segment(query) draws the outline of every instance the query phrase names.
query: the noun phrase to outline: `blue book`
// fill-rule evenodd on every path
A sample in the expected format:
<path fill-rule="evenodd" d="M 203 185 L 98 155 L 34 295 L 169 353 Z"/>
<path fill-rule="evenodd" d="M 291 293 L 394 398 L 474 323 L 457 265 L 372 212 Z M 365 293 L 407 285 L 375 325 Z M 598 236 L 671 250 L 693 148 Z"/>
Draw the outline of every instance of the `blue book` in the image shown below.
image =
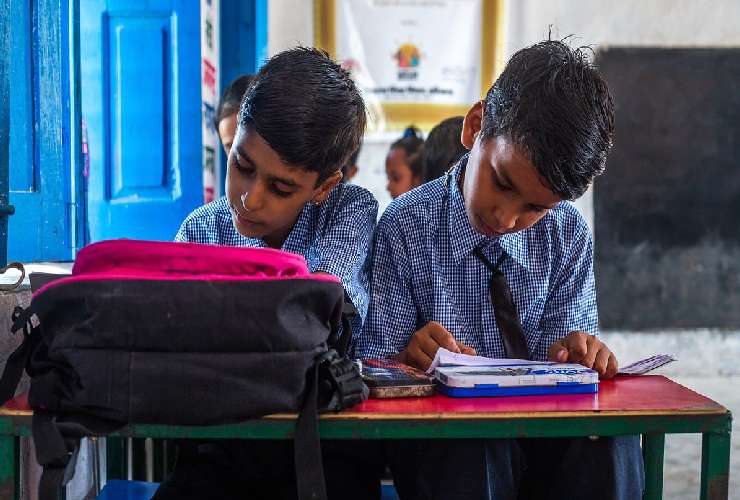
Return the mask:
<path fill-rule="evenodd" d="M 492 366 L 467 366 L 439 367 L 434 371 L 439 393 L 454 397 L 509 396 L 556 394 L 573 394 L 596 393 L 598 389 L 598 375 L 596 371 L 577 364 L 565 363 L 519 364 L 515 363 Z"/>

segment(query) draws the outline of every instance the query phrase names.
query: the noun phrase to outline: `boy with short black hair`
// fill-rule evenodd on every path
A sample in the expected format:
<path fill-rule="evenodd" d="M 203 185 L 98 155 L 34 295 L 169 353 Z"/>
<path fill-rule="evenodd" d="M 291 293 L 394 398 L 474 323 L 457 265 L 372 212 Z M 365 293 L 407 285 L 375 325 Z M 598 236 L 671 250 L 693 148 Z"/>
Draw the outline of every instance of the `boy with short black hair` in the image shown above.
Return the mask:
<path fill-rule="evenodd" d="M 176 241 L 235 246 L 276 248 L 303 255 L 311 271 L 331 274 L 340 278 L 347 296 L 359 312 L 352 321 L 353 338 L 360 333 L 368 304 L 368 282 L 365 264 L 377 215 L 377 202 L 369 192 L 359 186 L 341 183 L 341 168 L 359 147 L 366 123 L 365 105 L 350 75 L 320 50 L 300 47 L 280 53 L 268 60 L 251 82 L 242 100 L 234 142 L 228 157 L 226 196 L 197 209 L 186 218 L 176 236 Z M 291 442 L 286 440 L 239 442 L 225 440 L 184 449 L 179 457 L 175 473 L 157 490 L 156 499 L 241 499 L 247 495 L 251 498 L 295 498 L 296 489 Z M 332 469 L 325 472 L 332 488 Z"/>
<path fill-rule="evenodd" d="M 573 50 L 562 42 L 548 40 L 515 53 L 485 99 L 473 105 L 464 119 L 462 142 L 470 152 L 445 176 L 422 186 L 391 203 L 378 224 L 373 247 L 370 311 L 356 351 L 365 358 L 392 357 L 425 370 L 440 346 L 456 352 L 489 356 L 577 362 L 595 369 L 606 379 L 617 373 L 616 357 L 597 337 L 597 315 L 593 269 L 593 243 L 588 227 L 576 209 L 566 201 L 580 197 L 603 168 L 613 138 L 614 106 L 607 85 L 580 49 Z M 406 443 L 405 461 L 390 459 L 402 498 L 506 498 L 629 499 L 641 497 L 643 477 L 639 440 L 635 435 L 612 438 L 540 440 L 437 440 Z"/>
<path fill-rule="evenodd" d="M 377 215 L 377 202 L 369 192 L 359 186 L 341 183 L 341 169 L 360 145 L 366 122 L 364 102 L 348 73 L 318 49 L 298 47 L 273 56 L 255 76 L 242 100 L 234 142 L 228 158 L 226 196 L 197 209 L 186 218 L 175 238 L 179 241 L 233 246 L 270 247 L 304 255 L 311 271 L 333 274 L 341 279 L 347 295 L 359 312 L 353 323 L 353 336 L 359 333 L 368 306 L 368 283 L 365 263 Z"/>

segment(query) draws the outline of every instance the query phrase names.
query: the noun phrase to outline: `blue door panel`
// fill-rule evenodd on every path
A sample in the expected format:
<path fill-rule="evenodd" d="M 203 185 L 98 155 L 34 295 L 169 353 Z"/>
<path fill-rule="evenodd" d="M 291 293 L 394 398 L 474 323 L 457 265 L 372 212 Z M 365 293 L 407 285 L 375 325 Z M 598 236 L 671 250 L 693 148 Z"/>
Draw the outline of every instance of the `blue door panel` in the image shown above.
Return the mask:
<path fill-rule="evenodd" d="M 26 262 L 46 260 L 70 260 L 72 253 L 69 214 L 71 210 L 69 178 L 69 96 L 68 65 L 66 19 L 60 15 L 67 3 L 42 0 L 10 0 L 12 66 L 10 73 L 10 121 L 9 201 L 15 208 L 15 214 L 8 218 L 8 259 Z"/>
<path fill-rule="evenodd" d="M 107 18 L 109 82 L 110 90 L 108 106 L 110 110 L 111 144 L 108 164 L 110 171 L 107 189 L 111 200 L 115 202 L 124 202 L 130 197 L 143 195 L 148 199 L 166 199 L 169 193 L 168 178 L 168 163 L 172 121 L 168 119 L 169 111 L 168 101 L 169 91 L 168 80 L 174 72 L 169 67 L 172 62 L 167 50 L 171 40 L 169 16 L 145 17 L 116 16 Z"/>
<path fill-rule="evenodd" d="M 80 19 L 81 41 L 82 114 L 87 126 L 90 169 L 88 191 L 89 232 L 91 241 L 121 237 L 164 240 L 172 239 L 182 221 L 190 211 L 202 203 L 200 79 L 200 37 L 199 2 L 187 0 L 153 0 L 147 1 L 81 0 Z"/>
<path fill-rule="evenodd" d="M 11 25 L 11 49 L 13 53 L 13 62 L 10 66 L 11 91 L 10 96 L 11 105 L 10 122 L 10 149 L 12 153 L 12 157 L 9 163 L 9 182 L 10 190 L 17 193 L 34 193 L 37 185 L 33 157 L 34 138 L 33 129 L 33 85 L 31 59 L 32 37 L 28 34 L 32 33 L 31 13 L 29 8 L 22 6 L 21 1 L 15 0 L 11 2 L 11 17 L 14 21 Z"/>

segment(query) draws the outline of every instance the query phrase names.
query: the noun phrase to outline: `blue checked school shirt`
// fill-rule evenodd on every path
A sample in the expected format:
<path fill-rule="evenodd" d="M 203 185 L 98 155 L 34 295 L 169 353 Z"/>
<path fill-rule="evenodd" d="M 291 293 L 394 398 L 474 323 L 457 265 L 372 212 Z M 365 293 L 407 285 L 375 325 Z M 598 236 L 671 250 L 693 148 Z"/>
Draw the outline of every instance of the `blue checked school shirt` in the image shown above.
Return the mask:
<path fill-rule="evenodd" d="M 597 335 L 597 310 L 594 285 L 592 239 L 585 221 L 570 203 L 561 202 L 533 226 L 520 232 L 497 237 L 487 237 L 476 232 L 469 223 L 457 181 L 468 158 L 464 158 L 448 175 L 426 184 L 398 198 L 386 210 L 376 228 L 371 275 L 371 302 L 365 327 L 356 347 L 356 354 L 363 358 L 387 357 L 403 351 L 414 332 L 432 320 L 440 323 L 458 340 L 474 348 L 479 355 L 504 358 L 504 347 L 495 319 L 489 292 L 490 272 L 472 252 L 479 244 L 491 262 L 496 263 L 502 254 L 507 255 L 502 267 L 511 291 L 526 337 L 527 346 L 532 360 L 546 360 L 549 345 L 576 329 Z"/>
<path fill-rule="evenodd" d="M 377 216 L 378 203 L 368 191 L 358 186 L 343 183 L 336 186 L 321 205 L 306 204 L 283 245 L 281 250 L 303 255 L 311 272 L 325 272 L 339 277 L 349 298 L 358 310 L 359 314 L 352 323 L 353 339 L 359 335 L 368 309 L 369 295 L 368 270 L 366 264 Z M 268 247 L 264 240 L 244 237 L 235 229 L 226 196 L 193 211 L 183 222 L 174 241 L 233 246 Z"/>

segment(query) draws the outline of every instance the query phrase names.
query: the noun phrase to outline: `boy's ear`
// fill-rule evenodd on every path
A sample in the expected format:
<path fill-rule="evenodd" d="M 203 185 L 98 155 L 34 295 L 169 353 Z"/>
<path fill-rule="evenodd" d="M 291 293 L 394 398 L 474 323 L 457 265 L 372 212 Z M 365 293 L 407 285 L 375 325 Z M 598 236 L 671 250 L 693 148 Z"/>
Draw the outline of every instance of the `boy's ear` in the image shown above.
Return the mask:
<path fill-rule="evenodd" d="M 484 101 L 479 101 L 473 105 L 467 113 L 464 119 L 461 135 L 461 142 L 466 149 L 471 150 L 477 137 L 480 132 L 482 123 L 484 108 Z"/>
<path fill-rule="evenodd" d="M 318 188 L 316 193 L 312 200 L 313 203 L 318 205 L 324 202 L 334 187 L 342 181 L 343 175 L 341 171 L 336 171 L 336 172 L 322 182 L 322 183 Z"/>

